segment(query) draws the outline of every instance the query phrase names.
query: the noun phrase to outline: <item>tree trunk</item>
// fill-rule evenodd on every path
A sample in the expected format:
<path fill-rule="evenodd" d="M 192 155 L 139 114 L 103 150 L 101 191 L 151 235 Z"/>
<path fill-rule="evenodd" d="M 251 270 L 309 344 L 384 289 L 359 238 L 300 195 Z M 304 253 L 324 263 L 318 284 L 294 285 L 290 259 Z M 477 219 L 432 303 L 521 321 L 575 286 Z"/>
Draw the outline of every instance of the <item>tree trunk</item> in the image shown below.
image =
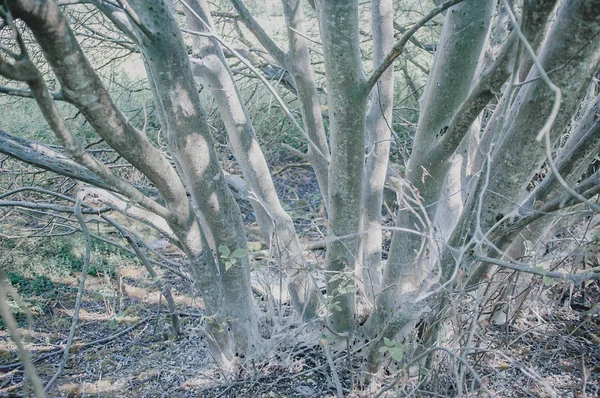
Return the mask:
<path fill-rule="evenodd" d="M 256 314 L 251 289 L 249 260 L 245 232 L 239 208 L 228 187 L 217 156 L 204 111 L 201 106 L 183 39 L 170 9 L 161 1 L 149 1 L 133 0 L 130 4 L 151 34 L 145 37 L 140 44 L 154 96 L 159 106 L 163 110 L 161 124 L 166 134 L 170 150 L 195 203 L 202 215 L 206 230 L 210 232 L 217 248 L 227 247 L 231 253 L 238 249 L 246 250 L 246 254 L 238 259 L 238 263 L 233 265 L 221 256 L 218 257 L 218 271 L 223 287 L 223 300 L 218 310 L 223 316 L 232 332 L 233 353 L 240 357 L 248 357 L 257 346 L 258 331 Z M 205 260 L 212 255 L 209 250 L 205 250 Z M 204 275 L 194 275 L 200 278 Z"/>
<path fill-rule="evenodd" d="M 288 287 L 294 307 L 307 321 L 315 316 L 318 302 L 314 285 L 302 253 L 303 249 L 298 239 L 292 220 L 282 207 L 273 184 L 268 166 L 258 143 L 255 132 L 220 46 L 216 39 L 202 36 L 193 36 L 195 63 L 198 76 L 203 78 L 216 100 L 220 114 L 226 126 L 232 148 L 246 180 L 253 192 L 250 196 L 261 231 L 265 232 L 277 261 L 286 271 L 288 280 Z M 207 5 L 204 0 L 195 0 L 189 2 L 196 15 L 186 9 L 188 24 L 192 30 L 208 33 L 212 23 Z"/>
<path fill-rule="evenodd" d="M 481 54 L 483 45 L 488 34 L 491 16 L 495 5 L 495 0 L 489 0 L 475 6 L 473 1 L 466 1 L 449 9 L 425 92 L 421 101 L 421 109 L 417 131 L 413 148 L 407 167 L 407 183 L 415 187 L 425 212 L 421 213 L 419 208 L 400 210 L 396 220 L 396 227 L 411 229 L 417 227 L 421 233 L 431 228 L 426 220 L 433 218 L 444 181 L 449 168 L 448 160 L 455 150 L 448 151 L 443 159 L 432 150 L 446 133 L 455 113 L 469 94 Z M 406 300 L 405 295 L 418 289 L 420 281 L 423 279 L 425 270 L 420 268 L 420 261 L 423 257 L 423 239 L 420 235 L 406 231 L 396 231 L 393 235 L 388 261 L 383 273 L 382 292 L 377 298 L 375 311 L 369 320 L 370 335 L 377 335 Z M 469 130 L 470 122 L 463 127 L 463 136 Z M 456 150 L 460 140 L 453 146 Z"/>
<path fill-rule="evenodd" d="M 371 306 L 372 310 L 376 295 L 379 291 L 381 280 L 382 232 L 381 228 L 383 193 L 387 172 L 391 138 L 394 84 L 393 67 L 390 67 L 381 77 L 371 92 L 371 96 L 366 121 L 366 133 L 365 151 L 367 155 L 364 174 L 363 191 L 362 228 L 360 238 L 359 262 L 357 262 L 357 282 L 362 292 Z M 371 0 L 371 22 L 373 38 L 373 64 L 376 68 L 391 50 L 394 43 L 393 14 L 394 16 L 393 4 L 392 0 Z"/>
<path fill-rule="evenodd" d="M 353 1 L 347 0 L 334 2 L 323 0 L 317 2 L 319 23 L 324 50 L 330 121 L 331 162 L 329 168 L 329 227 L 326 260 L 328 302 L 330 311 L 329 321 L 332 329 L 337 332 L 352 332 L 354 325 L 354 308 L 355 288 L 354 274 L 357 258 L 357 245 L 360 223 L 364 154 L 365 120 L 367 96 L 365 92 L 365 77 L 361 63 L 358 32 L 358 5 Z"/>

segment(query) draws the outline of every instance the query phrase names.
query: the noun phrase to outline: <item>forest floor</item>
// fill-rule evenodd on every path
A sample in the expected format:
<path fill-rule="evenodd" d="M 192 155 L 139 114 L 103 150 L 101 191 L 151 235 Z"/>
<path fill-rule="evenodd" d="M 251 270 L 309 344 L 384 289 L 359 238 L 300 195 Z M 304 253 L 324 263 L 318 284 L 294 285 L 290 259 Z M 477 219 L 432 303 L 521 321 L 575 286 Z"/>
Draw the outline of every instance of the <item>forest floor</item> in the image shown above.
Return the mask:
<path fill-rule="evenodd" d="M 240 379 L 222 378 L 204 345 L 200 334 L 202 305 L 190 295 L 178 293 L 176 299 L 180 311 L 183 336 L 173 339 L 169 336 L 169 324 L 164 303 L 159 305 L 159 293 L 141 268 L 130 267 L 119 271 L 123 278 L 123 310 L 119 313 L 103 295 L 107 287 L 105 278 L 89 276 L 76 339 L 66 368 L 49 393 L 50 397 L 278 397 L 334 397 L 336 392 L 326 358 L 316 343 L 283 347 L 281 354 L 287 358 L 277 357 L 246 370 Z M 488 327 L 485 340 L 478 345 L 503 354 L 484 354 L 471 362 L 493 397 L 550 397 L 553 390 L 561 397 L 598 397 L 600 392 L 600 322 L 598 318 L 572 308 L 580 308 L 576 304 L 551 308 L 539 313 L 540 319 L 533 317 L 518 319 L 512 327 Z M 76 293 L 77 275 L 55 282 L 53 291 L 27 299 L 43 306 L 44 312 L 35 315 L 32 331 L 23 328 L 20 332 L 30 337 L 26 346 L 32 353 L 37 370 L 43 381 L 49 380 L 57 369 L 71 321 Z M 20 396 L 23 392 L 23 374 L 15 348 L 5 330 L 0 330 L 0 397 Z M 339 358 L 342 385 L 349 387 L 349 375 L 343 352 Z M 586 293 L 598 303 L 600 286 L 596 283 L 587 287 Z M 449 372 L 437 378 L 450 380 L 454 375 Z M 435 396 L 417 392 L 414 396 Z M 415 380 L 407 380 L 414 387 Z M 575 296 L 573 303 L 581 300 Z M 356 368 L 354 378 L 360 373 Z M 397 396 L 398 391 L 387 396 Z"/>
<path fill-rule="evenodd" d="M 280 328 L 288 334 L 266 362 L 250 364 L 235 377 L 222 375 L 207 351 L 201 336 L 203 307 L 189 283 L 166 273 L 163 278 L 171 282 L 181 321 L 182 336 L 174 338 L 170 332 L 167 308 L 161 295 L 146 271 L 131 258 L 122 258 L 109 272 L 98 272 L 88 276 L 75 340 L 66 367 L 49 392 L 49 397 L 267 397 L 272 398 L 335 397 L 337 393 L 328 361 L 316 338 L 312 341 L 302 337 L 300 328 L 292 324 Z M 515 320 L 502 326 L 482 325 L 478 334 L 477 347 L 467 358 L 483 387 L 478 386 L 470 371 L 464 377 L 473 382 L 472 397 L 485 396 L 485 389 L 494 397 L 598 397 L 600 391 L 600 283 L 594 282 L 581 289 L 566 289 L 562 286 L 545 287 L 545 299 L 532 300 Z M 33 309 L 33 325 L 28 329 L 23 314 L 15 311 L 40 378 L 47 382 L 57 370 L 71 323 L 80 272 L 73 271 L 46 277 L 12 275 L 12 282 Z M 285 206 L 306 215 L 295 218 L 307 241 L 318 240 L 324 231 L 311 173 L 295 172 L 296 180 L 280 179 L 278 186 L 289 199 Z M 439 384 L 438 394 L 420 392 L 418 375 L 411 370 L 383 375 L 381 387 L 390 382 L 395 383 L 382 397 L 411 396 L 455 396 L 454 383 L 458 370 L 449 368 L 437 374 L 431 383 Z M 25 396 L 23 371 L 14 346 L 6 330 L 0 327 L 0 397 Z M 351 370 L 344 349 L 333 356 L 342 389 L 348 389 L 360 381 L 362 371 L 360 357 L 350 358 Z M 323 251 L 316 250 L 310 260 L 319 265 L 323 260 Z M 26 254 L 25 246 L 11 249 L 10 256 Z M 376 390 L 346 396 L 376 396 Z M 253 222 L 250 211 L 242 207 L 247 223 Z M 262 272 L 257 265 L 254 272 Z"/>

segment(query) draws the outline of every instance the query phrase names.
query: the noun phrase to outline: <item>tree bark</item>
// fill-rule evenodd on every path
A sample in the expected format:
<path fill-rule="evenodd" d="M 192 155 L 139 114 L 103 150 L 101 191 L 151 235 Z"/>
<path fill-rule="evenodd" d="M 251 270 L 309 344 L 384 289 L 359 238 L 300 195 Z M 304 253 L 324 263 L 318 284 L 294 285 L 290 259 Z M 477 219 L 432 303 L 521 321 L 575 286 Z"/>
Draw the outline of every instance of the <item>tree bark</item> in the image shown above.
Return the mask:
<path fill-rule="evenodd" d="M 226 246 L 232 252 L 238 249 L 246 250 L 246 254 L 238 260 L 238 264 L 229 267 L 224 259 L 217 257 L 218 272 L 222 285 L 222 302 L 216 313 L 222 314 L 232 332 L 233 339 L 229 342 L 236 357 L 248 357 L 257 347 L 257 318 L 250 285 L 250 272 L 245 232 L 239 208 L 228 187 L 216 153 L 204 111 L 201 106 L 186 48 L 170 7 L 160 0 L 150 1 L 135 0 L 129 3 L 151 35 L 146 35 L 139 45 L 143 55 L 154 96 L 160 107 L 161 124 L 166 134 L 170 150 L 195 203 L 202 215 L 204 226 L 214 239 L 216 248 Z M 213 256 L 204 244 L 204 261 Z M 203 247 L 196 242 L 190 248 Z M 205 275 L 196 275 L 201 278 Z"/>
<path fill-rule="evenodd" d="M 381 77 L 371 92 L 371 96 L 366 118 L 366 134 L 365 151 L 367 155 L 364 174 L 362 221 L 362 228 L 359 243 L 360 247 L 356 273 L 358 285 L 369 302 L 374 303 L 376 293 L 380 289 L 381 278 L 382 232 L 381 228 L 383 193 L 387 172 L 391 138 L 394 84 L 393 68 L 389 68 Z M 371 0 L 371 21 L 373 40 L 373 63 L 375 67 L 381 63 L 386 55 L 392 49 L 394 36 L 393 19 L 393 2 L 389 0 Z"/>
<path fill-rule="evenodd" d="M 434 63 L 421 104 L 419 122 L 411 156 L 407 165 L 407 183 L 415 187 L 426 212 L 419 215 L 419 209 L 399 211 L 396 221 L 396 226 L 402 228 L 417 228 L 424 232 L 428 227 L 424 223 L 424 218 L 433 218 L 444 180 L 449 168 L 448 162 L 475 118 L 485 104 L 479 104 L 480 109 L 470 111 L 471 119 L 458 129 L 463 136 L 454 143 L 454 151 L 450 146 L 444 154 L 434 153 L 433 148 L 443 140 L 453 118 L 469 94 L 481 55 L 482 49 L 489 31 L 490 21 L 495 4 L 495 0 L 490 0 L 473 7 L 474 1 L 466 1 L 453 7 L 448 10 Z M 380 333 L 386 322 L 390 321 L 405 299 L 403 295 L 413 292 L 425 275 L 419 264 L 421 249 L 423 242 L 421 236 L 404 230 L 395 232 L 392 239 L 388 261 L 384 269 L 382 287 L 382 293 L 377 297 L 376 308 L 369 321 L 370 335 L 376 335 Z"/>
<path fill-rule="evenodd" d="M 219 44 L 215 38 L 194 36 L 193 43 L 195 60 L 194 65 L 198 75 L 203 78 L 216 100 L 221 117 L 226 127 L 232 148 L 246 180 L 253 193 L 250 197 L 257 216 L 259 227 L 266 237 L 275 254 L 277 262 L 287 271 L 288 287 L 294 307 L 307 321 L 315 316 L 318 302 L 313 282 L 302 254 L 303 249 L 298 239 L 292 219 L 282 207 L 276 192 L 267 163 L 257 140 L 253 126 Z M 207 5 L 204 0 L 193 0 L 188 3 L 194 11 L 186 10 L 188 24 L 192 30 L 208 33 L 212 30 L 212 23 Z"/>
<path fill-rule="evenodd" d="M 347 0 L 334 2 L 322 0 L 317 2 L 319 24 L 324 47 L 325 69 L 327 77 L 328 100 L 330 121 L 331 162 L 329 168 L 329 224 L 326 260 L 327 282 L 327 290 L 330 312 L 329 320 L 332 329 L 337 332 L 352 332 L 354 325 L 355 284 L 354 274 L 357 258 L 357 247 L 360 224 L 364 156 L 365 128 L 367 97 L 365 93 L 365 77 L 361 63 L 359 43 L 358 5 L 353 1 Z"/>

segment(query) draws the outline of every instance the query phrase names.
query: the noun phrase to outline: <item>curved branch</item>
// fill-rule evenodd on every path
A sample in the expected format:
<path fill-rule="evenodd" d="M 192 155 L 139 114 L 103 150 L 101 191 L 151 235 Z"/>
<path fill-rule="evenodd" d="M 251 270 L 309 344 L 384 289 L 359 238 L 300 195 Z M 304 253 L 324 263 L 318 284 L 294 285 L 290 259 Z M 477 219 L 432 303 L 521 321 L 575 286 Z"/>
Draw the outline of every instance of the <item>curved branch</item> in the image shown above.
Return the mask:
<path fill-rule="evenodd" d="M 19 0 L 10 1 L 13 14 L 23 20 L 31 30 L 60 83 L 65 96 L 76 105 L 96 132 L 113 148 L 128 161 L 147 176 L 159 190 L 168 205 L 168 209 L 155 203 L 107 170 L 103 170 L 103 165 L 75 148 L 77 144 L 73 139 L 64 149 L 78 161 L 112 183 L 122 192 L 126 192 L 129 199 L 178 224 L 186 224 L 190 214 L 190 207 L 184 186 L 175 169 L 159 150 L 155 148 L 145 135 L 131 124 L 117 107 L 106 88 L 84 54 L 67 20 L 55 2 L 43 2 Z M 39 90 L 38 103 L 56 134 L 58 128 L 64 121 L 57 110 L 52 109 L 51 99 L 42 79 L 34 76 L 27 79 L 32 91 Z"/>
<path fill-rule="evenodd" d="M 242 0 L 229 0 L 239 14 L 239 18 L 258 40 L 261 44 L 280 65 L 284 65 L 286 56 L 286 53 L 278 47 L 278 46 L 264 30 L 241 1 Z"/>

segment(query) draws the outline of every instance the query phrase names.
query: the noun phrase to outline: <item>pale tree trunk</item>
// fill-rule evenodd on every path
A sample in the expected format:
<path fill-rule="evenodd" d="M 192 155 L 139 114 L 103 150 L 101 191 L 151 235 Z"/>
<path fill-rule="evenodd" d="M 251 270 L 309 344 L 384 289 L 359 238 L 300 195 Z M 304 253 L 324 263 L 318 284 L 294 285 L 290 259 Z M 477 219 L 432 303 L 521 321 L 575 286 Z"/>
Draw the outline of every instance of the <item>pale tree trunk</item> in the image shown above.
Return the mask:
<path fill-rule="evenodd" d="M 357 284 L 372 308 L 376 294 L 379 291 L 381 280 L 382 231 L 381 227 L 383 192 L 387 171 L 391 140 L 394 82 L 393 67 L 390 67 L 381 77 L 371 92 L 371 96 L 366 121 L 366 139 L 365 143 L 366 161 L 364 175 L 362 222 L 361 233 L 359 243 L 359 261 L 356 268 Z M 394 16 L 393 4 L 392 0 L 371 0 L 371 21 L 373 40 L 373 63 L 376 68 L 391 50 L 394 42 L 393 14 Z"/>
<path fill-rule="evenodd" d="M 415 187 L 426 212 L 419 215 L 419 209 L 400 209 L 396 221 L 396 227 L 412 229 L 416 227 L 426 232 L 429 227 L 423 222 L 424 217 L 432 218 L 449 168 L 448 161 L 468 131 L 471 124 L 487 101 L 480 106 L 474 106 L 466 121 L 457 126 L 451 123 L 457 112 L 469 94 L 488 32 L 495 1 L 489 0 L 474 6 L 474 1 L 466 1 L 451 8 L 447 12 L 443 30 L 426 90 L 421 101 L 421 110 L 413 149 L 407 167 L 407 183 Z M 391 326 L 394 313 L 406 299 L 403 295 L 415 291 L 424 275 L 419 265 L 423 242 L 421 235 L 397 230 L 393 236 L 388 261 L 383 271 L 382 291 L 377 297 L 376 308 L 369 321 L 370 335 L 378 335 L 388 322 Z M 441 145 L 445 150 L 438 154 L 433 149 Z M 388 330 L 393 338 L 398 326 Z M 450 137 L 453 142 L 448 146 L 444 141 Z M 454 131 L 449 131 L 451 127 L 456 127 Z"/>
<path fill-rule="evenodd" d="M 310 144 L 306 155 L 315 171 L 326 209 L 327 205 L 329 186 L 328 179 L 329 149 L 322 116 L 322 112 L 314 78 L 314 74 L 310 59 L 307 40 L 300 35 L 304 32 L 304 19 L 301 0 L 282 0 L 283 7 L 286 19 L 289 47 L 289 51 L 285 56 L 283 65 L 292 77 L 296 85 L 304 127 L 309 137 L 321 153 L 315 150 Z"/>
<path fill-rule="evenodd" d="M 357 260 L 357 246 L 361 212 L 366 110 L 365 77 L 362 67 L 359 40 L 358 6 L 356 2 L 348 0 L 334 2 L 323 0 L 316 2 L 320 29 L 324 48 L 325 66 L 327 81 L 330 128 L 331 161 L 329 169 L 329 227 L 326 260 L 326 270 L 328 278 L 327 289 L 330 312 L 329 322 L 332 329 L 337 332 L 352 332 L 354 324 L 355 285 L 354 272 Z"/>
<path fill-rule="evenodd" d="M 467 135 L 451 159 L 446 179 L 444 183 L 433 223 L 436 230 L 436 238 L 440 239 L 441 244 L 447 241 L 458 221 L 462 213 L 469 189 L 469 183 L 472 178 L 472 170 L 473 156 L 478 146 L 477 143 L 481 125 L 479 117 L 471 127 Z"/>
<path fill-rule="evenodd" d="M 210 345 L 218 360 L 225 365 L 236 363 L 235 354 L 248 355 L 256 337 L 256 325 L 249 283 L 247 260 L 239 267 L 230 269 L 228 275 L 220 275 L 179 176 L 166 158 L 148 140 L 142 132 L 134 128 L 116 107 L 102 83 L 86 59 L 60 10 L 54 2 L 14 1 L 8 4 L 12 12 L 25 21 L 31 29 L 61 85 L 65 98 L 79 109 L 98 134 L 125 159 L 146 175 L 157 188 L 166 204 L 165 209 L 114 175 L 102 164 L 83 151 L 70 135 L 41 78 L 31 80 L 30 89 L 40 95 L 36 98 L 50 125 L 63 142 L 66 150 L 74 159 L 116 187 L 117 192 L 164 219 L 188 257 L 190 268 L 205 302 L 209 323 L 213 325 Z M 165 110 L 160 116 L 171 118 L 163 121 L 175 157 L 185 173 L 188 186 L 200 206 L 212 217 L 210 206 L 220 208 L 228 219 L 223 221 L 220 213 L 208 228 L 213 229 L 229 224 L 229 230 L 222 228 L 222 241 L 234 247 L 245 247 L 245 239 L 239 213 L 225 184 L 219 184 L 222 179 L 210 137 L 197 134 L 196 129 L 208 131 L 198 100 L 187 56 L 181 37 L 169 10 L 155 4 L 156 15 L 148 26 L 156 31 L 145 30 L 141 46 L 148 64 L 164 73 L 149 76 L 159 105 Z M 203 175 L 209 175 L 207 186 L 199 187 Z M 223 320 L 232 326 L 233 336 L 223 327 Z M 223 289 L 222 279 L 234 289 Z M 209 199 L 198 191 L 215 195 Z M 161 36 L 165 27 L 170 34 Z M 140 6 L 140 11 L 151 11 Z M 226 270 L 221 266 L 220 274 Z"/>
<path fill-rule="evenodd" d="M 304 17 L 301 0 L 282 0 L 286 20 L 289 45 L 289 51 L 285 54 L 262 28 L 244 5 L 241 0 L 230 0 L 245 25 L 275 60 L 290 73 L 296 86 L 304 127 L 309 138 L 312 143 L 308 145 L 307 157 L 315 172 L 326 207 L 328 198 L 328 169 L 330 157 L 328 144 L 322 117 L 322 113 L 316 87 L 306 39 L 302 37 Z"/>
<path fill-rule="evenodd" d="M 472 167 L 473 173 L 478 173 L 481 169 L 486 159 L 494 144 L 500 141 L 502 134 L 501 134 L 512 119 L 514 115 L 509 115 L 508 111 L 514 99 L 513 91 L 520 89 L 509 87 L 504 88 L 506 89 L 497 104 L 494 112 L 491 118 L 488 122 L 482 135 L 478 148 L 475 152 Z M 523 33 L 537 54 L 543 42 L 551 13 L 554 9 L 559 0 L 544 0 L 540 1 L 527 3 L 527 9 L 524 15 L 525 20 L 522 20 L 521 25 L 525 27 Z M 524 81 L 532 66 L 533 62 L 529 55 L 520 56 L 521 60 L 519 67 L 518 81 Z M 508 14 L 502 5 L 501 18 L 508 20 Z M 492 38 L 491 43 L 493 47 L 497 47 L 497 38 Z M 517 79 L 514 75 L 512 79 Z"/>
<path fill-rule="evenodd" d="M 559 157 L 555 161 L 557 168 L 565 182 L 570 186 L 576 186 L 578 182 L 600 151 L 600 123 L 598 116 L 600 105 L 600 95 L 585 105 L 580 116 L 573 127 L 572 132 L 560 153 Z M 525 250 L 524 242 L 528 240 L 534 243 L 534 248 L 540 249 L 536 243 L 544 239 L 549 231 L 549 227 L 552 222 L 551 218 L 542 218 L 527 227 L 511 245 L 504 256 L 510 259 L 517 259 L 523 255 Z M 564 193 L 564 188 L 557 179 L 555 173 L 550 171 L 543 181 L 524 201 L 528 207 L 539 209 L 547 202 Z"/>
<path fill-rule="evenodd" d="M 501 140 L 501 133 L 507 124 L 505 119 L 508 114 L 508 108 L 513 97 L 510 85 L 509 85 L 487 124 L 478 148 L 474 153 L 473 172 L 478 174 L 493 149 L 493 143 Z M 527 3 L 521 22 L 523 33 L 537 54 L 542 44 L 547 28 L 549 16 L 556 6 L 557 0 L 546 0 L 533 3 Z M 535 246 L 541 241 L 543 233 L 547 228 L 548 219 L 544 218 L 533 223 L 518 234 L 514 234 L 512 243 L 503 251 L 493 253 L 502 258 L 511 259 L 519 259 L 525 252 L 525 241 L 536 242 Z M 521 60 L 518 72 L 519 81 L 523 81 L 527 76 L 534 60 L 529 56 L 525 56 Z M 533 202 L 532 207 L 541 207 Z M 574 131 L 581 132 L 581 128 Z M 543 182 L 547 184 L 548 178 Z M 568 141 L 572 141 L 572 136 Z"/>
<path fill-rule="evenodd" d="M 152 2 L 138 0 L 130 3 L 145 27 L 151 34 L 143 39 L 139 45 L 145 61 L 155 100 L 163 110 L 161 124 L 167 137 L 170 151 L 182 173 L 183 178 L 205 222 L 205 228 L 210 231 L 217 248 L 224 246 L 232 252 L 238 249 L 246 250 L 246 254 L 236 264 L 228 266 L 227 261 L 218 256 L 218 270 L 222 284 L 223 300 L 219 309 L 232 332 L 234 338 L 229 342 L 236 356 L 244 357 L 252 354 L 258 339 L 257 318 L 251 290 L 250 271 L 245 232 L 239 208 L 225 180 L 209 129 L 205 114 L 201 106 L 186 49 L 179 29 L 170 8 L 160 1 Z M 207 258 L 211 251 L 206 251 Z"/>
<path fill-rule="evenodd" d="M 525 27 L 523 33 L 534 50 L 538 54 L 541 47 L 546 36 L 549 18 L 559 0 L 538 0 L 536 1 L 529 1 L 525 2 L 523 15 Z M 521 59 L 519 70 L 519 81 L 524 81 L 533 65 L 533 60 L 530 56 L 526 56 Z"/>
<path fill-rule="evenodd" d="M 483 166 L 476 185 L 469 197 L 462 215 L 450 238 L 447 246 L 440 256 L 441 280 L 449 289 L 453 286 L 473 286 L 488 277 L 492 268 L 490 264 L 477 262 L 476 257 L 482 254 L 498 258 L 522 229 L 526 226 L 520 219 L 519 210 L 525 210 L 524 219 L 537 220 L 529 216 L 537 214 L 519 207 L 521 194 L 546 158 L 545 144 L 536 141 L 536 137 L 552 113 L 554 94 L 542 79 L 536 79 L 521 88 L 511 107 L 505 114 L 511 115 L 509 123 L 502 127 L 503 122 L 496 124 L 497 130 L 489 133 L 501 137 L 490 158 Z M 600 20 L 591 10 L 600 5 L 597 0 L 574 0 L 563 3 L 546 40 L 539 58 L 540 65 L 547 71 L 559 68 L 552 75 L 552 82 L 563 91 L 562 105 L 550 131 L 551 143 L 561 134 L 579 105 L 588 84 L 600 62 L 599 42 L 586 39 L 600 33 Z M 425 348 L 437 340 L 447 302 L 443 297 L 442 304 L 434 316 L 433 325 L 425 338 Z M 537 69 L 533 68 L 527 79 L 539 77 Z M 579 51 L 583 45 L 594 47 L 585 52 Z M 488 248 L 489 242 L 494 242 L 494 248 Z M 501 221 L 493 230 L 489 229 Z"/>
<path fill-rule="evenodd" d="M 203 78 L 216 100 L 221 117 L 225 124 L 233 151 L 248 184 L 252 191 L 250 196 L 260 228 L 265 234 L 279 264 L 286 270 L 288 279 L 288 288 L 294 308 L 308 320 L 315 316 L 318 302 L 313 282 L 302 254 L 302 247 L 299 241 L 291 218 L 282 207 L 273 184 L 268 166 L 258 142 L 250 119 L 217 39 L 195 35 L 193 40 L 195 57 L 193 61 L 198 75 Z M 189 3 L 194 12 L 185 8 L 188 24 L 192 30 L 207 33 L 212 29 L 212 22 L 206 2 L 202 0 L 194 0 Z"/>
<path fill-rule="evenodd" d="M 470 240 L 474 234 L 484 233 L 504 218 L 514 216 L 522 193 L 546 158 L 546 147 L 535 139 L 551 114 L 555 95 L 542 79 L 538 79 L 520 89 L 513 105 L 514 109 L 511 113 L 514 117 L 494 151 L 489 165 L 484 167 L 476 189 L 451 239 L 451 246 Z M 600 60 L 600 43 L 586 39 L 600 33 L 600 20 L 590 10 L 598 6 L 598 1 L 572 0 L 562 5 L 547 39 L 538 60 L 546 71 L 557 69 L 552 75 L 552 82 L 562 90 L 561 106 L 550 131 L 550 141 L 554 142 L 568 124 L 584 96 L 589 82 L 597 70 Z M 455 262 L 449 253 L 441 259 L 445 281 L 453 274 Z M 477 283 L 489 273 L 490 266 L 484 263 L 470 277 L 470 283 Z M 537 69 L 533 68 L 527 79 L 539 76 Z M 594 47 L 584 52 L 578 50 L 584 45 Z M 490 239 L 502 233 L 502 229 L 498 229 Z M 477 206 L 481 206 L 481 214 L 477 217 Z"/>

